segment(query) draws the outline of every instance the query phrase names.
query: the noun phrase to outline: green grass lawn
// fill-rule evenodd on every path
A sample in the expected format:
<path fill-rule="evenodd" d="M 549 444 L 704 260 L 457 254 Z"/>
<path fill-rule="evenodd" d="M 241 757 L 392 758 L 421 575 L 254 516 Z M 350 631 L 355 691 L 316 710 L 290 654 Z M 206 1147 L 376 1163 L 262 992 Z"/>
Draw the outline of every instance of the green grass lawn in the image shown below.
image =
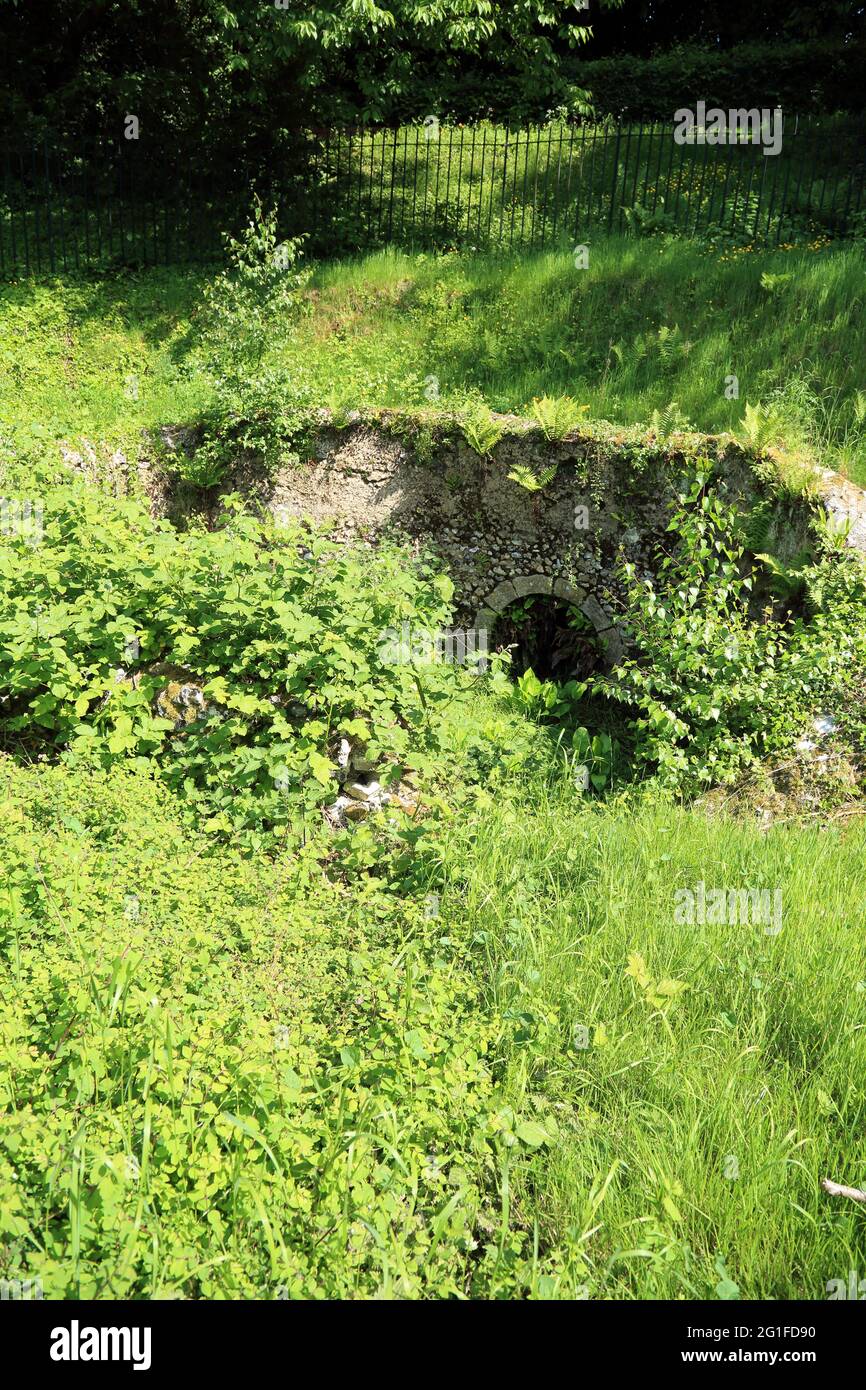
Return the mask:
<path fill-rule="evenodd" d="M 308 376 L 315 401 L 336 407 L 458 405 L 469 391 L 480 391 L 496 410 L 524 412 L 535 396 L 567 394 L 590 406 L 590 416 L 624 424 L 648 422 L 655 411 L 708 432 L 737 428 L 747 402 L 773 404 L 781 415 L 785 438 L 859 481 L 866 481 L 866 331 L 863 310 L 863 254 L 860 248 L 817 242 L 807 249 L 709 252 L 691 243 L 616 238 L 591 245 L 588 269 L 579 270 L 563 252 L 516 256 L 379 254 L 317 267 L 293 356 L 298 372 Z M 140 274 L 87 281 L 20 282 L 0 294 L 0 427 L 27 421 L 52 439 L 79 434 L 136 447 L 141 427 L 196 418 L 207 404 L 201 383 L 188 368 L 203 277 L 190 271 L 151 270 Z M 731 376 L 737 376 L 738 399 L 726 397 Z"/>

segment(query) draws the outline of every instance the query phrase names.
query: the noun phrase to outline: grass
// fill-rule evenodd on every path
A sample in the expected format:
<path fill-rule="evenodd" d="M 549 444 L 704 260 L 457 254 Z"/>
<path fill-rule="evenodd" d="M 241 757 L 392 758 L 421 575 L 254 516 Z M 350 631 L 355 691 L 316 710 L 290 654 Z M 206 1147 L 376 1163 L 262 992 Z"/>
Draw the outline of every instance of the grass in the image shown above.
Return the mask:
<path fill-rule="evenodd" d="M 543 1244 L 566 1233 L 586 1259 L 582 1281 L 591 1298 L 712 1298 L 728 1278 L 746 1299 L 822 1298 L 826 1282 L 865 1262 L 866 1234 L 859 1211 L 828 1206 L 819 1179 L 846 1170 L 861 1184 L 866 1176 L 863 1007 L 864 835 L 781 828 L 765 835 L 753 826 L 709 819 L 653 800 L 589 812 L 570 793 L 533 786 L 519 799 L 497 800 L 447 852 L 450 901 L 483 945 L 491 996 L 508 1038 L 505 1088 L 515 1109 L 555 1120 L 560 1137 L 543 1159 L 516 1177 L 514 1203 L 523 1220 L 537 1223 Z M 676 925 L 674 890 L 699 883 L 719 887 L 765 886 L 782 893 L 782 930 L 768 936 L 760 925 Z M 634 952 L 642 954 L 652 975 L 684 981 L 687 989 L 667 1008 L 655 1008 L 625 968 Z"/>
<path fill-rule="evenodd" d="M 452 406 L 479 390 L 494 409 L 527 413 L 534 397 L 568 395 L 589 406 L 589 415 L 623 424 L 648 423 L 655 413 L 708 432 L 738 428 L 747 402 L 773 405 L 790 446 L 811 452 L 857 481 L 866 482 L 866 419 L 861 408 L 866 347 L 862 295 L 863 254 L 860 248 L 817 241 L 805 249 L 709 252 L 691 243 L 616 238 L 591 245 L 588 269 L 578 271 L 569 255 L 411 255 L 390 251 L 318 267 L 293 359 L 298 371 L 309 375 L 315 399 L 339 409 L 373 406 Z M 197 417 L 207 404 L 201 383 L 187 368 L 201 286 L 200 272 L 152 270 L 138 274 L 92 280 L 21 282 L 2 291 L 0 306 L 0 427 L 33 420 L 47 437 L 96 436 L 137 449 L 141 427 Z M 730 398 L 730 377 L 737 376 L 738 398 Z"/>
<path fill-rule="evenodd" d="M 256 861 L 204 837 L 145 773 L 119 767 L 107 775 L 3 762 L 5 892 L 1 946 L 14 987 L 0 1005 L 4 1114 L 0 1139 L 12 1163 L 0 1186 L 5 1255 L 0 1275 L 42 1277 L 47 1297 L 816 1299 L 866 1261 L 866 1229 L 856 1205 L 831 1201 L 819 1188 L 822 1177 L 864 1183 L 863 913 L 866 835 L 711 821 L 643 791 L 625 802 L 591 803 L 557 774 L 540 733 L 485 694 L 455 717 L 452 752 L 463 760 L 463 777 L 418 836 L 357 831 L 342 845 Z M 674 892 L 702 881 L 714 887 L 765 887 L 782 893 L 782 931 L 770 936 L 759 926 L 677 924 Z M 656 983 L 666 975 L 686 987 L 662 1006 L 626 967 L 638 952 Z M 494 766 L 474 783 L 468 752 L 483 743 Z"/>
<path fill-rule="evenodd" d="M 817 1299 L 866 1264 L 863 1209 L 822 1193 L 821 1178 L 864 1186 L 864 855 L 866 830 L 855 817 L 845 830 L 734 821 L 675 804 L 650 782 L 603 800 L 582 795 L 566 777 L 549 736 L 483 677 L 476 691 L 448 706 L 441 751 L 422 778 L 429 814 L 408 824 L 375 823 L 256 854 L 206 828 L 137 759 L 120 753 L 108 770 L 68 754 L 57 763 L 7 754 L 0 761 L 0 958 L 11 986 L 0 999 L 0 1279 L 40 1277 L 47 1297 Z M 475 389 L 498 409 L 526 410 L 535 396 L 567 395 L 624 424 L 676 407 L 705 429 L 735 426 L 746 400 L 776 402 L 791 438 L 866 479 L 857 404 L 863 353 L 861 252 L 849 246 L 711 256 L 697 247 L 647 240 L 598 244 L 584 272 L 561 254 L 510 259 L 384 254 L 318 268 L 292 360 L 331 406 L 457 404 Z M 138 275 L 14 284 L 2 293 L 0 431 L 41 446 L 80 436 L 137 451 L 142 428 L 197 417 L 209 402 L 188 365 L 202 276 L 157 270 Z M 681 921 L 676 893 L 696 885 L 781 894 L 781 931 L 769 935 L 760 924 Z M 30 680 L 29 625 L 0 614 L 0 636 Z M 107 592 L 99 545 L 84 555 L 94 592 Z M 724 399 L 726 372 L 740 376 L 740 401 Z"/>

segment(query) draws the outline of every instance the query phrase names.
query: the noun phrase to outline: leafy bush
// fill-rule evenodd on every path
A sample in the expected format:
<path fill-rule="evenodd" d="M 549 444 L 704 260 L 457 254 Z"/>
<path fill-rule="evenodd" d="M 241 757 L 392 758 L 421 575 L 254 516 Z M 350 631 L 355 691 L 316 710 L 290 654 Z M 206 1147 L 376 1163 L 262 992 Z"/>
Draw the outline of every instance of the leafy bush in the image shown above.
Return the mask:
<path fill-rule="evenodd" d="M 862 42 L 810 41 L 806 42 L 741 43 L 725 49 L 684 44 L 649 57 L 619 55 L 580 62 L 574 77 L 591 91 L 594 111 L 631 118 L 670 120 L 673 112 L 683 105 L 684 93 L 701 93 L 709 107 L 737 108 L 782 106 L 786 111 L 825 113 L 832 110 L 862 110 L 863 98 L 858 76 L 863 64 Z"/>
<path fill-rule="evenodd" d="M 473 678 L 455 666 L 384 665 L 381 633 L 405 622 L 435 631 L 447 624 L 452 582 L 423 564 L 411 568 L 400 549 L 381 547 L 375 557 L 334 544 L 302 526 L 279 527 L 247 517 L 230 498 L 218 529 L 177 534 L 166 523 L 155 523 L 137 502 L 110 499 L 74 482 L 44 489 L 44 534 L 40 545 L 30 545 L 24 537 L 4 536 L 0 550 L 0 713 L 3 736 L 35 752 L 50 751 L 107 763 L 128 756 L 160 766 L 173 788 L 200 802 L 214 829 L 246 829 L 265 824 L 287 826 L 303 807 L 325 800 L 334 788 L 332 755 L 341 736 L 364 741 L 389 778 L 407 761 L 419 762 L 436 744 L 437 710 Z M 157 702 L 172 678 L 192 688 L 198 717 L 179 727 Z"/>
<path fill-rule="evenodd" d="M 625 624 L 637 650 L 609 678 L 595 683 L 595 690 L 630 708 L 636 763 L 657 769 L 661 783 L 681 789 L 731 781 L 743 767 L 791 743 L 819 701 L 838 697 L 863 660 L 863 645 L 855 635 L 862 627 L 863 565 L 853 558 L 840 579 L 835 573 L 838 558 L 820 559 L 804 579 L 825 597 L 820 622 L 756 620 L 750 612 L 751 575 L 745 572 L 744 548 L 735 540 L 739 519 L 718 490 L 712 490 L 705 475 L 698 474 L 680 498 L 667 531 L 678 537 L 675 550 L 660 555 L 655 579 L 639 579 L 633 564 L 623 566 L 631 603 Z M 841 587 L 847 601 L 828 602 L 825 596 Z"/>
<path fill-rule="evenodd" d="M 497 1214 L 492 1179 L 503 1138 L 488 1057 L 495 1031 L 468 969 L 465 946 L 425 917 L 423 899 L 398 898 L 386 885 L 359 877 L 350 894 L 307 856 L 274 864 L 207 841 L 153 778 L 131 769 L 71 774 L 65 767 L 21 769 L 4 757 L 0 761 L 0 846 L 5 870 L 0 902 L 0 968 L 15 982 L 0 1001 L 0 1276 L 41 1278 L 45 1298 L 320 1298 L 484 1294 L 507 1290 L 519 1268 L 486 1257 L 479 1247 Z"/>
<path fill-rule="evenodd" d="M 249 223 L 239 239 L 225 237 L 229 267 L 206 286 L 201 322 L 202 342 L 194 360 L 213 383 L 214 404 L 206 419 L 204 439 L 195 455 L 180 470 L 188 480 L 208 487 L 218 482 L 226 464 L 241 450 L 255 453 L 268 468 L 293 457 L 292 448 L 305 423 L 310 401 L 309 386 L 297 363 L 290 372 L 278 356 L 287 349 L 304 305 L 302 293 L 311 272 L 299 267 L 300 240 L 278 241 L 276 212 L 267 213 L 256 200 Z"/>

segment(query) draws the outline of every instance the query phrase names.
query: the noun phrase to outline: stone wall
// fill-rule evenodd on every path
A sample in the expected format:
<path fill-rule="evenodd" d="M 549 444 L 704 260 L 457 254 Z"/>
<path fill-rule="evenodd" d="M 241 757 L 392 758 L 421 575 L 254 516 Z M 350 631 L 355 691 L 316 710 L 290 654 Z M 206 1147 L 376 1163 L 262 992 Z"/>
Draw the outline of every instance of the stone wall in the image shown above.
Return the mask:
<path fill-rule="evenodd" d="M 625 597 L 617 563 L 624 558 L 634 562 L 639 575 L 650 575 L 657 543 L 664 538 L 671 503 L 682 480 L 702 458 L 711 460 L 745 513 L 765 491 L 750 459 L 730 438 L 681 435 L 663 442 L 636 430 L 617 430 L 605 425 L 585 428 L 561 441 L 546 440 L 537 426 L 513 417 L 497 417 L 505 432 L 487 458 L 478 456 L 467 443 L 457 422 L 449 417 L 384 411 L 366 416 L 354 414 L 338 424 L 323 411 L 300 462 L 268 476 L 251 459 L 240 460 L 218 491 L 238 491 L 279 517 L 302 517 L 327 525 L 337 538 L 376 542 L 381 535 L 399 533 L 438 553 L 456 585 L 457 621 L 490 630 L 497 615 L 518 598 L 541 592 L 576 602 L 597 631 L 608 663 L 616 661 L 623 650 L 616 624 Z M 828 510 L 853 517 L 852 539 L 866 549 L 866 508 L 862 491 L 828 473 L 824 478 Z M 153 470 L 149 486 L 156 509 L 168 514 L 216 507 L 217 495 L 192 497 L 188 489 L 177 492 L 164 468 Z M 771 548 L 782 555 L 795 552 L 807 534 L 809 508 L 805 502 L 780 512 Z M 530 468 L 537 477 L 553 464 L 557 471 L 544 487 L 532 492 L 508 474 Z M 165 441 L 176 450 L 182 443 L 166 432 Z"/>

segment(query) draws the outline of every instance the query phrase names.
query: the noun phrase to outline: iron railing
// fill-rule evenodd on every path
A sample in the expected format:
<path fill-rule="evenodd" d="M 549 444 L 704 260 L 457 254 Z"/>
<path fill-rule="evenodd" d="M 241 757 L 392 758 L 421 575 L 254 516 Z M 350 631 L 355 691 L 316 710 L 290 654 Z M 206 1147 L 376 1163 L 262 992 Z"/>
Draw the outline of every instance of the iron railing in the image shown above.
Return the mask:
<path fill-rule="evenodd" d="M 305 234 L 313 255 L 345 254 L 391 244 L 405 247 L 531 250 L 587 241 L 587 237 L 661 227 L 687 236 L 716 233 L 775 245 L 803 232 L 846 237 L 864 223 L 865 121 L 861 118 L 786 118 L 780 153 L 771 156 L 757 143 L 676 143 L 673 124 L 551 124 L 541 127 L 441 126 L 432 118 L 408 128 L 305 132 L 276 166 L 252 176 L 178 159 L 145 139 L 74 149 L 48 139 L 25 147 L 10 140 L 0 147 L 0 278 L 100 266 L 164 264 L 210 260 L 220 255 L 221 235 L 245 219 L 253 189 L 278 205 L 284 235 Z"/>

